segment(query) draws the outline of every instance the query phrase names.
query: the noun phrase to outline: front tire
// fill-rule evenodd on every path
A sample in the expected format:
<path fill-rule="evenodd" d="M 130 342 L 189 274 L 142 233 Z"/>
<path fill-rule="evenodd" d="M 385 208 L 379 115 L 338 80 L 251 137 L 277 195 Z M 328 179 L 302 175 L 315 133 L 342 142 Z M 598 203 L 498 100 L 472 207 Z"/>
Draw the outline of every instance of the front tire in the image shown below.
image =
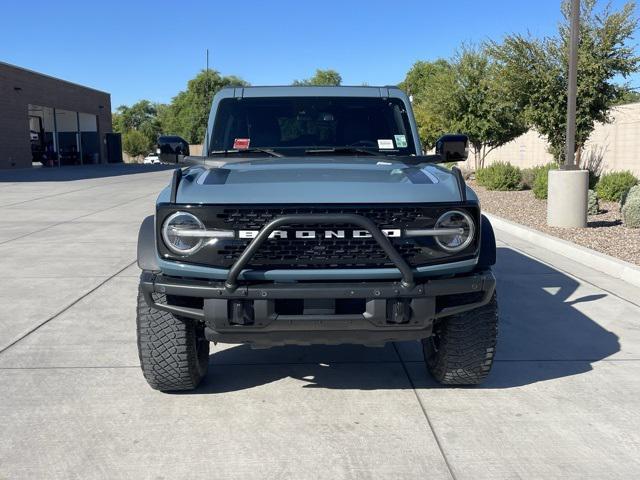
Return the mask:
<path fill-rule="evenodd" d="M 198 322 L 188 319 L 181 319 L 168 312 L 161 311 L 148 306 L 141 292 L 139 292 L 137 306 L 137 340 L 140 362 L 144 377 L 150 386 L 154 389 L 162 391 L 192 390 L 196 388 L 207 373 L 209 354 L 209 344 L 204 335 L 204 326 Z"/>
<path fill-rule="evenodd" d="M 483 306 L 467 312 L 442 319 L 439 323 L 435 325 L 432 337 L 422 340 L 424 356 L 427 368 L 433 377 L 439 382 L 446 385 L 472 385 L 479 384 L 485 380 L 491 369 L 495 354 L 498 329 L 498 306 L 495 292 L 490 302 Z"/>

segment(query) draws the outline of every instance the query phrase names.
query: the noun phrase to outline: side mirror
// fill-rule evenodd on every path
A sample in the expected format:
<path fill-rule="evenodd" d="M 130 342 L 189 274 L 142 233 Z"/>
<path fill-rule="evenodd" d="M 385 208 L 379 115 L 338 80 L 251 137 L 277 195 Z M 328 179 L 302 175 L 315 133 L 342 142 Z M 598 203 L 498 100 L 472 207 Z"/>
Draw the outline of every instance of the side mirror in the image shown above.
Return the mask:
<path fill-rule="evenodd" d="M 190 155 L 188 142 L 179 136 L 159 136 L 157 142 L 158 146 L 157 150 L 161 163 L 178 163 L 184 159 L 184 157 Z"/>
<path fill-rule="evenodd" d="M 466 135 L 458 134 L 448 134 L 442 136 L 436 141 L 435 152 L 442 157 L 442 160 L 446 162 L 466 161 L 468 157 L 468 138 Z"/>

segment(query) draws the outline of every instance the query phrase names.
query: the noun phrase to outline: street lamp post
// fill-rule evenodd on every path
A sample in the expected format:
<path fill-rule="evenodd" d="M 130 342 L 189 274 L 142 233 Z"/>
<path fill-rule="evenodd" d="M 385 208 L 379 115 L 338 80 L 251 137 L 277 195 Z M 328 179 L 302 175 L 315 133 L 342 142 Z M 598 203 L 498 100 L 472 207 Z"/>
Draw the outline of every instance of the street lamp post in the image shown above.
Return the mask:
<path fill-rule="evenodd" d="M 576 123 L 577 72 L 578 51 L 579 33 L 580 11 L 580 0 L 572 0 L 571 9 L 570 32 L 570 43 L 569 58 L 568 81 L 567 120 L 566 137 L 566 148 L 564 168 L 569 170 L 579 168 L 575 163 L 575 145 Z"/>
<path fill-rule="evenodd" d="M 579 227 L 583 228 L 587 226 L 588 171 L 579 169 L 575 162 L 576 108 L 577 86 L 577 70 L 580 12 L 580 0 L 571 0 L 570 39 L 567 96 L 567 116 L 565 161 L 559 170 L 550 170 L 548 176 L 547 224 L 551 226 L 568 228 L 573 227 Z"/>

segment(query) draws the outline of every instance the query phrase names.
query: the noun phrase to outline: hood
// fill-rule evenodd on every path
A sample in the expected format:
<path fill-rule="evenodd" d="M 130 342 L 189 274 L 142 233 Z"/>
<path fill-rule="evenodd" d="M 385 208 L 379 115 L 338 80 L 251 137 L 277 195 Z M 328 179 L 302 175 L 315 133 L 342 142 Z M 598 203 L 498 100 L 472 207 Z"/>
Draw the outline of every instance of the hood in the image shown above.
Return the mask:
<path fill-rule="evenodd" d="M 191 167 L 185 171 L 177 193 L 177 203 L 200 204 L 298 204 L 305 203 L 337 204 L 449 202 L 461 200 L 456 179 L 450 171 L 443 167 L 431 164 L 409 165 L 392 157 L 306 157 L 240 159 L 234 160 L 223 159 L 214 161 L 215 166 L 199 166 Z M 169 189 L 165 189 L 159 198 L 160 202 L 169 201 Z M 476 199 L 473 193 L 469 188 L 467 194 L 468 199 Z"/>

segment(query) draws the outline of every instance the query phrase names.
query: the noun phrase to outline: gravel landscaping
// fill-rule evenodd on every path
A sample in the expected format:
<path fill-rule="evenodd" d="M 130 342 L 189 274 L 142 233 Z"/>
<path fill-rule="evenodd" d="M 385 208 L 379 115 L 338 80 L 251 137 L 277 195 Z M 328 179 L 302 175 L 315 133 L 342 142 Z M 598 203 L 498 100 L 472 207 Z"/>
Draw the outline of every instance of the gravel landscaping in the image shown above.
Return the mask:
<path fill-rule="evenodd" d="M 584 229 L 563 229 L 546 226 L 546 217 L 547 205 L 545 200 L 536 199 L 531 190 L 517 191 L 490 191 L 480 186 L 474 180 L 468 180 L 469 184 L 479 196 L 483 210 L 509 220 L 522 224 L 549 234 L 640 266 L 640 229 L 632 229 L 623 227 L 618 203 L 600 201 L 600 214 L 588 216 L 588 227 Z"/>

